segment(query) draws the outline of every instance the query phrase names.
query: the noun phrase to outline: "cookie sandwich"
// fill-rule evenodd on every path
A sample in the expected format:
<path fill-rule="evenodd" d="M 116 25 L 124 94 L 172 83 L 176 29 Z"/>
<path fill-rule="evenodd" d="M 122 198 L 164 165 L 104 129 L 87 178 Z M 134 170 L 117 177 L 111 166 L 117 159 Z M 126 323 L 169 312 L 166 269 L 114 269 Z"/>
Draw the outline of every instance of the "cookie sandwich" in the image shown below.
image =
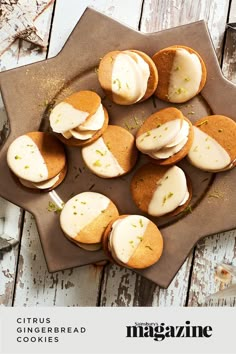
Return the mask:
<path fill-rule="evenodd" d="M 143 124 L 139 129 L 136 135 L 136 146 L 141 152 L 150 156 L 155 163 L 162 165 L 168 165 L 175 164 L 186 156 L 190 149 L 193 139 L 193 130 L 191 122 L 185 117 L 183 115 L 181 111 L 173 107 L 169 107 L 156 112 L 146 119 Z"/>
<path fill-rule="evenodd" d="M 52 131 L 56 133 L 59 139 L 64 143 L 68 145 L 81 146 L 88 144 L 96 140 L 106 130 L 108 123 L 108 114 L 101 102 L 100 96 L 94 92 L 85 90 L 77 92 L 64 99 L 64 100 L 56 105 L 52 110 L 49 118 Z"/>
<path fill-rule="evenodd" d="M 152 58 L 158 70 L 159 79 L 157 88 L 155 95 L 162 100 L 174 103 L 182 103 L 188 101 L 199 93 L 203 88 L 206 82 L 207 72 L 205 64 L 198 52 L 191 48 L 186 46 L 175 45 L 163 49 L 157 52 Z"/>
<path fill-rule="evenodd" d="M 129 268 L 140 269 L 149 267 L 159 260 L 163 251 L 163 238 L 157 226 L 150 220 L 144 216 L 136 215 L 122 215 L 110 223 L 106 229 L 103 236 L 103 247 L 105 252 L 112 261 L 118 264 Z"/>
<path fill-rule="evenodd" d="M 21 184 L 26 187 L 37 190 L 45 190 L 47 191 L 52 189 L 59 185 L 64 180 L 67 170 L 66 161 L 66 157 L 63 144 L 55 137 L 47 133 L 41 132 L 29 132 L 15 139 L 9 146 L 7 154 L 7 160 L 8 166 Z"/>
<path fill-rule="evenodd" d="M 134 166 L 136 162 L 138 154 L 135 144 L 135 140 L 133 135 L 125 129 L 119 126 L 113 125 L 108 125 L 108 127 L 105 131 L 101 137 L 94 142 L 82 148 L 82 157 L 86 165 L 91 171 L 93 173 L 100 177 L 105 178 L 111 178 L 121 176 L 129 172 Z"/>
<path fill-rule="evenodd" d="M 158 81 L 158 73 L 155 64 L 149 56 L 141 51 L 135 50 L 125 50 L 121 51 L 111 51 L 104 56 L 100 62 L 98 73 L 98 78 L 100 83 L 110 100 L 121 105 L 130 105 L 140 101 L 146 100 L 148 98 L 155 92 Z"/>
<path fill-rule="evenodd" d="M 137 170 L 132 179 L 131 184 L 131 192 L 133 200 L 139 209 L 152 216 L 159 217 L 166 215 L 176 215 L 183 211 L 188 205 L 192 196 L 192 190 L 190 182 L 181 168 L 177 166 L 159 166 L 149 163 L 142 166 L 141 168 Z"/>
<path fill-rule="evenodd" d="M 65 204 L 60 215 L 60 225 L 66 237 L 77 245 L 86 250 L 95 251 L 101 248 L 101 241 L 104 230 L 112 220 L 118 217 L 119 213 L 114 203 L 109 198 L 102 194 L 94 192 L 83 192 L 68 200 Z"/>
<path fill-rule="evenodd" d="M 236 123 L 232 119 L 222 115 L 210 115 L 212 116 L 203 117 L 194 124 L 194 137 L 192 146 L 188 154 L 188 158 L 191 164 L 200 169 L 211 172 L 219 172 L 234 168 L 236 161 Z"/>

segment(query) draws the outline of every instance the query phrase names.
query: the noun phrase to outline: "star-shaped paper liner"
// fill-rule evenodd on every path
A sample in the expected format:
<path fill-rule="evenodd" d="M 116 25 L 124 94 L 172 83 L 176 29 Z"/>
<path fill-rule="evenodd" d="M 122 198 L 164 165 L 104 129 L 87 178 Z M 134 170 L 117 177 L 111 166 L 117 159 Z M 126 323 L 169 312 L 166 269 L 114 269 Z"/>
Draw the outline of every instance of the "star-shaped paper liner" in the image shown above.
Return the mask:
<path fill-rule="evenodd" d="M 23 39 L 38 45 L 44 48 L 47 44 L 46 40 L 40 30 L 37 26 L 34 21 L 45 11 L 48 6 L 54 2 L 54 0 L 38 0 L 34 1 L 30 0 L 2 0 L 0 4 L 0 55 L 4 53 L 17 38 Z"/>

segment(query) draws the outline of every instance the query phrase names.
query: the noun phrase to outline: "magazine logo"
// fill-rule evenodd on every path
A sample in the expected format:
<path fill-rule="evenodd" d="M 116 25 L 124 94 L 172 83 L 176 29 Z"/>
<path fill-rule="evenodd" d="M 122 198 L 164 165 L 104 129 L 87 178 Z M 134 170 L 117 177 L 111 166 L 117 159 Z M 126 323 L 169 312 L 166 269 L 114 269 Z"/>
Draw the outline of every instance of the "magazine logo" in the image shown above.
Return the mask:
<path fill-rule="evenodd" d="M 197 325 L 191 325 L 190 321 L 185 321 L 184 325 L 175 326 L 171 325 L 167 325 L 164 323 L 142 323 L 135 322 L 135 325 L 131 326 L 126 326 L 126 338 L 151 338 L 156 341 L 162 341 L 166 338 L 210 338 L 212 335 L 212 327 L 208 325 L 207 326 Z"/>

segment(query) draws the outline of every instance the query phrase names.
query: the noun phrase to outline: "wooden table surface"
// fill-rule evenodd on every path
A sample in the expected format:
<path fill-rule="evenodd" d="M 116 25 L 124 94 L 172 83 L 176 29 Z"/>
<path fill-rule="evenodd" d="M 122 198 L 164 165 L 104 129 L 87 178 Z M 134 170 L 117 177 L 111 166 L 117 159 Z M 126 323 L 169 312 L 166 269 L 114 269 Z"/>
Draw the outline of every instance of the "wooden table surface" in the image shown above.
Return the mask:
<path fill-rule="evenodd" d="M 129 270 L 110 264 L 103 266 L 91 265 L 50 274 L 47 269 L 34 219 L 30 214 L 13 205 L 5 200 L 0 199 L 0 235 L 4 233 L 19 241 L 18 245 L 0 259 L 0 305 L 5 306 L 184 306 L 236 306 L 236 296 L 229 301 L 225 299 L 205 303 L 206 296 L 224 288 L 224 284 L 214 279 L 214 270 L 216 265 L 221 262 L 236 264 L 236 230 L 214 235 L 201 240 L 192 251 L 170 285 L 168 289 L 162 289 L 154 284 Z M 55 56 L 60 50 L 86 7 L 90 6 L 127 25 L 143 32 L 153 32 L 203 19 L 207 22 L 218 58 L 224 74 L 230 80 L 236 84 L 236 30 L 228 28 L 227 23 L 236 23 L 236 0 L 95 0 L 56 0 L 44 13 L 40 18 L 40 27 L 49 40 L 49 46 L 43 50 L 34 45 L 22 40 L 17 40 L 5 53 L 0 56 L 0 70 L 2 71 Z M 7 117 L 2 103 L 0 101 L 0 140 L 7 128 Z M 213 221 L 213 216 L 209 215 L 209 222 Z"/>

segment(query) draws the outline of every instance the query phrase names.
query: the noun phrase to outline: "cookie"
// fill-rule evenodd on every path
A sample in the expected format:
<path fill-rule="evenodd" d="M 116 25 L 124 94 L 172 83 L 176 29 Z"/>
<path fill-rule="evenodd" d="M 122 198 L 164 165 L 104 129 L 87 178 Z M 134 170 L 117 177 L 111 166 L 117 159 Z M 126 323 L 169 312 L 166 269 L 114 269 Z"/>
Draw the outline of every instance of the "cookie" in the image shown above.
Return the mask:
<path fill-rule="evenodd" d="M 113 51 L 106 54 L 100 62 L 98 73 L 98 78 L 101 85 L 110 100 L 121 105 L 130 105 L 140 101 L 146 100 L 148 98 L 155 92 L 158 81 L 158 75 L 156 67 L 151 58 L 146 54 L 137 50 L 125 50 L 121 51 Z"/>
<path fill-rule="evenodd" d="M 66 174 L 66 157 L 63 145 L 57 138 L 47 133 L 41 132 L 29 132 L 15 139 L 10 145 L 7 154 L 7 162 L 9 167 L 15 176 L 17 176 L 19 180 L 24 186 L 35 189 L 46 190 L 54 188 L 62 182 Z"/>
<path fill-rule="evenodd" d="M 135 140 L 133 135 L 125 129 L 119 126 L 112 125 L 108 125 L 108 127 L 105 131 L 101 137 L 94 142 L 82 148 L 82 157 L 87 167 L 95 174 L 100 177 L 105 178 L 111 178 L 120 176 L 125 174 L 129 172 L 134 166 L 136 162 L 138 154 L 135 144 Z"/>
<path fill-rule="evenodd" d="M 194 137 L 192 146 L 188 154 L 188 159 L 192 165 L 200 169 L 211 172 L 221 172 L 235 167 L 236 157 L 236 124 L 234 120 L 225 116 L 219 115 L 212 115 L 210 116 L 204 117 L 197 121 L 193 126 L 194 132 Z"/>
<path fill-rule="evenodd" d="M 92 91 L 79 91 L 66 98 L 55 106 L 52 110 L 49 118 L 52 131 L 57 134 L 59 139 L 65 144 L 75 146 L 83 146 L 92 142 L 102 135 L 106 128 L 107 127 L 109 118 L 106 110 L 102 105 L 100 96 Z"/>
<path fill-rule="evenodd" d="M 144 165 L 136 171 L 131 181 L 131 192 L 133 200 L 139 209 L 150 215 L 158 217 L 165 215 L 176 215 L 183 211 L 188 205 L 191 199 L 192 191 L 190 180 L 186 178 L 184 171 L 179 166 L 159 166 L 149 163 Z"/>
<path fill-rule="evenodd" d="M 153 162 L 160 165 L 169 165 L 177 163 L 187 155 L 191 147 L 193 139 L 193 130 L 191 122 L 185 117 L 183 115 L 181 111 L 174 107 L 170 107 L 161 110 L 153 114 L 145 120 L 143 124 L 139 129 L 136 135 L 136 146 L 141 152 L 150 156 Z"/>
<path fill-rule="evenodd" d="M 110 223 L 104 233 L 103 238 L 103 247 L 105 252 L 112 261 L 120 265 L 136 269 L 148 268 L 159 260 L 163 251 L 163 238 L 157 226 L 150 220 L 144 216 L 136 215 L 123 215 Z"/>
<path fill-rule="evenodd" d="M 118 211 L 114 203 L 106 196 L 95 192 L 83 192 L 68 200 L 65 204 L 60 215 L 60 224 L 63 231 L 67 238 L 82 248 L 93 251 L 101 248 L 101 241 L 102 235 L 109 222 L 118 217 L 119 215 Z"/>
<path fill-rule="evenodd" d="M 174 103 L 182 103 L 188 101 L 199 93 L 203 88 L 206 82 L 207 72 L 204 62 L 200 55 L 193 49 L 186 46 L 175 45 L 163 49 L 157 52 L 152 58 L 158 70 L 159 79 L 157 88 L 155 95 L 162 100 Z"/>

